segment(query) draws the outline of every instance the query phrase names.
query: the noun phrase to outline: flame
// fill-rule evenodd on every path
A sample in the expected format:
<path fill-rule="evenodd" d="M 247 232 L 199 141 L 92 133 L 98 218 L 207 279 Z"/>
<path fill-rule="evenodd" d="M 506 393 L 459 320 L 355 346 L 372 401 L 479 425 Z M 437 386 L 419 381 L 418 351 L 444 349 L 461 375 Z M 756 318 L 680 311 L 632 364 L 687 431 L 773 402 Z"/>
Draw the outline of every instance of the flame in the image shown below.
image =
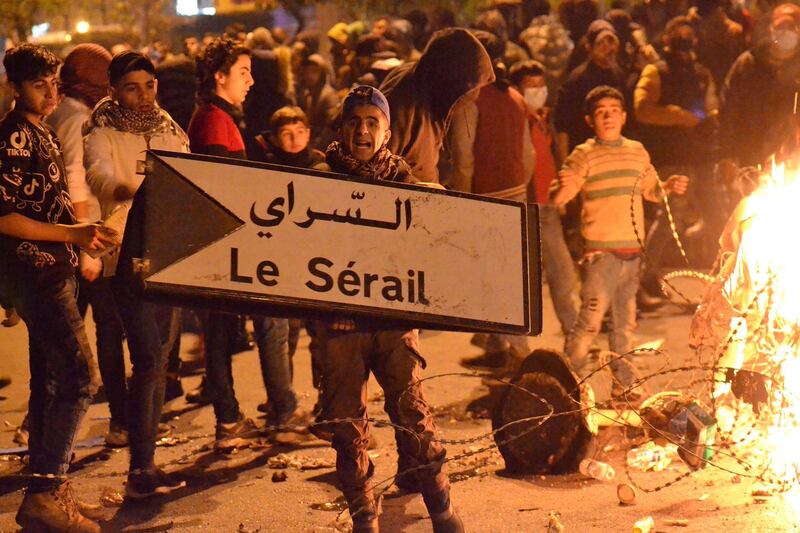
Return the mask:
<path fill-rule="evenodd" d="M 800 248 L 794 244 L 794 232 L 800 229 L 800 169 L 787 170 L 786 166 L 773 164 L 771 175 L 762 177 L 759 187 L 737 207 L 734 233 L 738 232 L 738 245 L 727 282 L 728 298 L 740 316 L 731 320 L 731 328 L 738 331 L 720 365 L 747 368 L 767 376 L 768 405 L 755 415 L 748 405 L 738 413 L 748 413 L 732 425 L 728 438 L 737 456 L 747 456 L 755 473 L 763 472 L 763 479 L 780 490 L 797 489 L 800 484 L 800 397 L 796 392 L 800 379 Z M 736 429 L 741 433 L 744 426 L 750 438 L 735 438 L 730 436 Z M 790 499 L 800 504 L 800 490 L 793 490 Z"/>

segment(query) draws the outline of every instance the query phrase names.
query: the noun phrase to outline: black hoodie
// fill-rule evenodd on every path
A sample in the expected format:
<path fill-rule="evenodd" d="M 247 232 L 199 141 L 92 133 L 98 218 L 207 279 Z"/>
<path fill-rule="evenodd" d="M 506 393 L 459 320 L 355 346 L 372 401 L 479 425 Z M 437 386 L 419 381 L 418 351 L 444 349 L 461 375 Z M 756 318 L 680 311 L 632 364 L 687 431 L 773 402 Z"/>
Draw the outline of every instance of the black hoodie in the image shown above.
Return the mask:
<path fill-rule="evenodd" d="M 438 160 L 448 117 L 457 100 L 470 91 L 493 82 L 494 77 L 491 59 L 480 43 L 468 30 L 461 28 L 448 28 L 435 33 L 418 61 L 401 65 L 391 72 L 380 87 L 388 100 L 391 113 L 391 136 L 388 146 L 391 152 L 404 158 L 411 166 L 414 176 L 422 181 L 438 182 Z"/>

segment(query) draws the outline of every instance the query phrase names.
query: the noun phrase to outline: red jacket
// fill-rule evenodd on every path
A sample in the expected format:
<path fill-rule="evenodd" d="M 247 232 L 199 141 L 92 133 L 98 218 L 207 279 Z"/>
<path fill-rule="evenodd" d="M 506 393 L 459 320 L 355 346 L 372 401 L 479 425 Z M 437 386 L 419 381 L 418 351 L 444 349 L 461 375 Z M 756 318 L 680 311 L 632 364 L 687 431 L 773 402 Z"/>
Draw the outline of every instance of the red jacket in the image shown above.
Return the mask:
<path fill-rule="evenodd" d="M 523 97 L 514 88 L 502 89 L 495 84 L 482 87 L 476 103 L 478 110 L 478 118 L 474 146 L 474 168 L 472 192 L 510 198 L 524 194 L 531 176 L 526 174 L 523 162 L 523 150 L 531 150 L 531 146 L 525 146 L 525 130 L 528 126 L 527 117 L 527 108 Z"/>
<path fill-rule="evenodd" d="M 553 152 L 553 144 L 552 131 L 548 125 L 546 117 L 533 116 L 529 117 L 531 138 L 536 154 L 536 160 L 534 177 L 528 188 L 528 198 L 536 203 L 545 204 L 549 203 L 549 189 L 551 184 L 557 177 L 557 169 Z"/>

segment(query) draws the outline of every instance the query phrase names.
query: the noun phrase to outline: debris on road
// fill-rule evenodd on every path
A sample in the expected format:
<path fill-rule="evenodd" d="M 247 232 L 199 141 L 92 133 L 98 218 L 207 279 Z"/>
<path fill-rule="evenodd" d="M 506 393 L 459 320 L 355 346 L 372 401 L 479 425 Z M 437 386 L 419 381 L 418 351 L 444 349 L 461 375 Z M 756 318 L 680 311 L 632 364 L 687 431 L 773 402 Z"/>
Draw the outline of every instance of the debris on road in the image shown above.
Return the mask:
<path fill-rule="evenodd" d="M 122 505 L 124 498 L 122 494 L 117 490 L 110 487 L 102 487 L 101 491 L 101 495 L 99 500 L 101 504 L 105 507 L 118 507 Z"/>
<path fill-rule="evenodd" d="M 341 512 L 347 509 L 347 505 L 346 501 L 343 496 L 339 496 L 334 500 L 330 502 L 316 503 L 311 504 L 311 508 L 316 510 Z"/>
<path fill-rule="evenodd" d="M 637 494 L 635 489 L 632 484 L 624 483 L 617 486 L 617 492 L 618 498 L 621 504 L 626 505 L 635 505 L 636 503 Z"/>
<path fill-rule="evenodd" d="M 579 470 L 582 475 L 602 481 L 609 481 L 615 477 L 615 469 L 606 463 L 592 459 L 583 459 L 580 463 Z"/>
<path fill-rule="evenodd" d="M 271 481 L 274 482 L 283 482 L 287 481 L 288 477 L 288 475 L 283 471 L 279 472 L 275 472 L 272 474 Z"/>
<path fill-rule="evenodd" d="M 565 529 L 563 525 L 560 520 L 560 514 L 552 510 L 548 515 L 547 529 L 547 533 L 562 533 Z"/>
<path fill-rule="evenodd" d="M 161 447 L 172 447 L 189 442 L 191 439 L 187 436 L 180 437 L 170 436 L 166 436 L 161 438 L 156 441 L 156 446 Z"/>
<path fill-rule="evenodd" d="M 655 524 L 653 518 L 650 516 L 638 520 L 633 527 L 633 533 L 650 533 L 653 529 Z"/>
<path fill-rule="evenodd" d="M 689 527 L 689 519 L 665 519 L 662 521 L 665 526 L 684 527 Z"/>
<path fill-rule="evenodd" d="M 307 470 L 327 468 L 335 468 L 335 461 L 329 460 L 296 455 L 292 454 L 281 453 L 268 459 L 267 466 L 272 469 L 282 469 L 291 468 L 299 470 Z"/>

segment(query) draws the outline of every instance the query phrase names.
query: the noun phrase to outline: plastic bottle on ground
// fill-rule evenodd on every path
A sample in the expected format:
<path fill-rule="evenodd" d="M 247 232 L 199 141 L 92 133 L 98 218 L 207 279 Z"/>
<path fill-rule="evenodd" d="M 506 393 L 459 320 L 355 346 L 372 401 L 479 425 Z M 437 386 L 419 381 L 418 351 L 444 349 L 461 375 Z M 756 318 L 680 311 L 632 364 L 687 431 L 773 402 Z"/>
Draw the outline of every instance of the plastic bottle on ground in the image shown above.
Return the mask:
<path fill-rule="evenodd" d="M 615 474 L 614 468 L 606 463 L 592 459 L 585 459 L 580 462 L 579 469 L 580 473 L 586 476 L 602 481 L 608 481 L 614 478 Z"/>
<path fill-rule="evenodd" d="M 662 470 L 671 463 L 677 452 L 677 447 L 673 444 L 669 444 L 665 447 L 657 445 L 651 441 L 641 447 L 632 449 L 628 451 L 626 459 L 628 466 L 634 468 L 644 471 L 652 470 L 657 471 Z"/>

